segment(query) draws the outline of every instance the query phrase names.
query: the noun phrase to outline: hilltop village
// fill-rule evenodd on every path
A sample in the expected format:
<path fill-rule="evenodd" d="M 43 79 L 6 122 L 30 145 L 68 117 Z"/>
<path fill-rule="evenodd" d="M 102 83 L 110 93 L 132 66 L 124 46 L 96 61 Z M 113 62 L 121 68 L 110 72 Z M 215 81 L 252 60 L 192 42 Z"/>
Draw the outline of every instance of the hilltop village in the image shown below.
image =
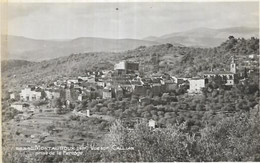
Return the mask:
<path fill-rule="evenodd" d="M 165 72 L 164 74 L 154 73 L 148 76 L 139 72 L 139 62 L 122 61 L 114 65 L 114 70 L 96 71 L 92 72 L 88 71 L 85 76 L 78 76 L 78 78 L 68 78 L 60 79 L 48 85 L 29 85 L 27 86 L 19 92 L 10 92 L 10 99 L 13 101 L 10 106 L 21 112 L 39 112 L 39 107 L 34 107 L 32 104 L 36 102 L 40 103 L 47 104 L 48 108 L 47 110 L 56 112 L 68 108 L 74 108 L 77 103 L 84 101 L 91 102 L 92 100 L 109 99 L 115 99 L 122 100 L 122 98 L 130 98 L 133 96 L 137 97 L 140 104 L 150 102 L 147 97 L 163 96 L 170 96 L 171 92 L 176 90 L 177 88 L 191 96 L 197 95 L 201 95 L 207 84 L 215 80 L 219 80 L 226 90 L 230 90 L 234 84 L 243 82 L 248 79 L 248 74 L 254 72 L 254 69 L 247 69 L 244 66 L 244 71 L 238 73 L 234 57 L 231 57 L 230 67 L 230 71 L 212 71 L 204 72 L 202 77 L 180 78 L 170 75 Z M 157 70 L 159 66 L 155 65 L 153 69 Z M 249 56 L 249 58 L 257 57 L 259 56 Z M 50 110 L 51 107 L 54 110 Z"/>

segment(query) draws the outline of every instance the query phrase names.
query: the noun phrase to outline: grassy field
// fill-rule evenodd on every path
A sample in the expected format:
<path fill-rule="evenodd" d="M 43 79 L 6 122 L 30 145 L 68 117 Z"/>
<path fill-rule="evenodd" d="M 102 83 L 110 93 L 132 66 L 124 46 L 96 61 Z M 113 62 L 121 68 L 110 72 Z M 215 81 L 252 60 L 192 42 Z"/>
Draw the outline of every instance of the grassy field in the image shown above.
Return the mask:
<path fill-rule="evenodd" d="M 5 123 L 3 130 L 3 137 L 5 146 L 10 146 L 10 143 L 15 146 L 32 146 L 36 145 L 49 146 L 57 145 L 58 146 L 76 146 L 81 145 L 85 143 L 92 142 L 98 143 L 103 137 L 107 132 L 107 130 L 103 130 L 98 127 L 100 122 L 112 121 L 115 120 L 111 117 L 102 115 L 93 115 L 90 117 L 84 117 L 84 120 L 71 120 L 70 117 L 73 113 L 69 113 L 61 115 L 59 115 L 53 112 L 46 112 L 42 113 L 36 113 L 32 115 L 29 119 L 21 120 L 12 120 Z"/>

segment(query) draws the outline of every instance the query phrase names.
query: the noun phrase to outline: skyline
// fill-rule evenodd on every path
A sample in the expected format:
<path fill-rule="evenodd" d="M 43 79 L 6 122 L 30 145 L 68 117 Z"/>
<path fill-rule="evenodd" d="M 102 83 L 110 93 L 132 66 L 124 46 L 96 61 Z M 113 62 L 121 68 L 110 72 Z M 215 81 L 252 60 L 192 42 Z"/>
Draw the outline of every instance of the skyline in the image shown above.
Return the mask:
<path fill-rule="evenodd" d="M 249 27 L 259 28 L 259 6 L 258 2 L 189 2 L 142 3 L 137 3 L 62 3 L 49 4 L 51 3 L 40 4 L 22 3 L 23 4 L 13 3 L 8 4 L 8 35 L 13 35 L 26 37 L 34 39 L 72 39 L 80 37 L 97 37 L 117 39 L 129 38 L 136 39 L 142 39 L 151 36 L 160 36 L 171 33 L 184 31 L 196 28 L 210 28 L 215 29 L 244 26 Z"/>

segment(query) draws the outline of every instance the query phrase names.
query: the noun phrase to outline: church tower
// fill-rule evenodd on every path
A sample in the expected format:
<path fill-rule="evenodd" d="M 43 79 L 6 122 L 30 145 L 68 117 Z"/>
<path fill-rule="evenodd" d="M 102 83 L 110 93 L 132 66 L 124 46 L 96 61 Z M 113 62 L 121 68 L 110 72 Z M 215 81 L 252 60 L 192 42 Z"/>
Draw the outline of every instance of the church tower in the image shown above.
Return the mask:
<path fill-rule="evenodd" d="M 233 55 L 232 60 L 230 66 L 230 72 L 234 73 L 235 75 L 236 73 L 236 64 L 234 60 L 234 56 Z"/>

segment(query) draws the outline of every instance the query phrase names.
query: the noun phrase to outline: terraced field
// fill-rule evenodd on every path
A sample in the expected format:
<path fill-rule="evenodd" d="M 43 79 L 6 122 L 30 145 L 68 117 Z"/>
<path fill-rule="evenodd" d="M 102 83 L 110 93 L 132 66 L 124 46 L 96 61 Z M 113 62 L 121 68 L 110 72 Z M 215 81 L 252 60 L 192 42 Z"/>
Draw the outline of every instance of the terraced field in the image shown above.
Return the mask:
<path fill-rule="evenodd" d="M 71 120 L 70 117 L 73 113 L 68 113 L 63 115 L 59 115 L 55 113 L 51 112 L 43 113 L 37 113 L 33 114 L 30 118 L 23 120 L 18 121 L 12 120 L 6 123 L 3 129 L 3 136 L 4 144 L 11 144 L 15 147 L 40 145 L 43 146 L 76 146 L 91 142 L 97 143 L 102 140 L 103 136 L 107 133 L 108 130 L 103 130 L 99 128 L 99 122 L 113 121 L 113 118 L 109 117 L 104 117 L 100 115 L 91 117 L 84 117 L 84 120 Z M 98 124 L 92 124 L 96 122 Z"/>

